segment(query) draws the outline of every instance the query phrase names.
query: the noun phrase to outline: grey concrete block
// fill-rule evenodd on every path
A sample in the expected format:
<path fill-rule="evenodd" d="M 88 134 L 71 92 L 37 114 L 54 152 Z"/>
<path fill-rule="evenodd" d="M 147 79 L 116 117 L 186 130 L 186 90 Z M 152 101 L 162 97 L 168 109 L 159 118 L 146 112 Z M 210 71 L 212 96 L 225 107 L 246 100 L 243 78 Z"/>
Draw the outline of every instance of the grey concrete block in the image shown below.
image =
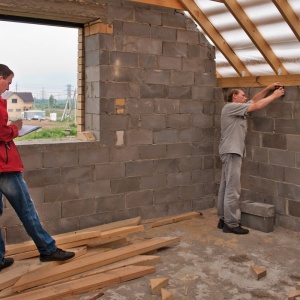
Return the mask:
<path fill-rule="evenodd" d="M 140 177 L 130 177 L 132 178 L 115 179 L 111 180 L 111 190 L 113 194 L 124 193 L 141 190 L 140 189 Z"/>
<path fill-rule="evenodd" d="M 202 198 L 198 199 L 192 201 L 192 210 L 195 211 L 199 211 L 208 209 L 216 207 L 216 201 L 215 196 L 213 193 L 212 195 L 208 195 Z"/>
<path fill-rule="evenodd" d="M 288 203 L 288 211 L 289 215 L 300 218 L 300 203 L 297 198 L 297 200 L 295 201 L 289 200 Z"/>
<path fill-rule="evenodd" d="M 74 166 L 78 166 L 78 154 L 77 149 L 73 151 L 72 150 L 64 151 L 49 152 L 45 152 L 43 156 L 43 167 L 49 168 L 50 167 L 55 167 Z"/>
<path fill-rule="evenodd" d="M 87 182 L 79 183 L 79 197 L 82 198 L 92 198 L 96 197 L 109 196 L 112 194 L 111 191 L 110 181 L 108 180 L 100 180 L 98 181 L 91 181 Z"/>
<path fill-rule="evenodd" d="M 214 182 L 215 172 L 215 170 L 213 169 L 206 169 L 204 170 L 196 170 L 192 171 L 192 182 L 193 184 L 202 183 L 207 183 Z"/>
<path fill-rule="evenodd" d="M 259 176 L 264 178 L 271 179 L 278 181 L 290 181 L 285 179 L 286 177 L 285 172 L 285 168 L 281 166 L 277 166 L 269 164 L 260 163 L 259 166 Z M 300 181 L 299 182 L 300 184 Z"/>
<path fill-rule="evenodd" d="M 197 59 L 182 58 L 182 70 L 185 71 L 201 72 L 205 73 L 206 72 L 204 62 L 203 60 Z"/>
<path fill-rule="evenodd" d="M 287 134 L 299 134 L 300 120 L 290 119 L 275 119 L 275 131 L 276 133 Z"/>
<path fill-rule="evenodd" d="M 204 190 L 204 185 L 202 184 L 191 184 L 193 185 L 185 186 L 181 186 L 180 189 L 179 195 L 181 200 L 185 200 L 198 199 L 202 198 L 205 195 Z"/>
<path fill-rule="evenodd" d="M 69 184 L 65 184 L 49 185 L 45 186 L 44 191 L 44 198 L 46 203 L 53 203 L 58 201 L 62 201 L 78 199 L 79 195 L 79 191 L 78 184 L 76 183 L 71 183 Z"/>
<path fill-rule="evenodd" d="M 90 51 L 86 51 L 85 54 L 84 58 L 85 66 L 88 67 L 98 65 L 100 64 L 100 50 L 98 49 L 96 50 Z"/>
<path fill-rule="evenodd" d="M 158 189 L 154 191 L 154 203 L 155 205 L 159 204 L 168 203 L 178 202 L 179 198 L 179 187 L 172 187 L 168 188 Z"/>
<path fill-rule="evenodd" d="M 131 208 L 133 209 L 118 210 L 112 211 L 111 214 L 112 222 L 118 221 L 126 219 L 128 219 L 140 216 L 140 213 L 139 208 Z"/>
<path fill-rule="evenodd" d="M 124 22 L 123 25 L 123 34 L 129 36 L 143 37 L 146 38 L 150 37 L 150 28 L 149 24 L 142 24 L 130 22 Z"/>
<path fill-rule="evenodd" d="M 209 51 L 207 47 L 208 46 L 198 45 L 188 45 L 188 57 L 190 58 L 207 59 L 209 58 Z"/>
<path fill-rule="evenodd" d="M 179 141 L 178 132 L 177 130 L 171 129 L 167 129 L 165 130 L 161 130 L 154 132 L 153 136 L 153 140 L 155 144 L 165 144 L 176 143 Z"/>
<path fill-rule="evenodd" d="M 110 55 L 110 64 L 116 67 L 117 66 L 118 68 L 127 67 L 136 68 L 138 65 L 138 55 L 137 53 L 123 52 L 111 52 Z"/>
<path fill-rule="evenodd" d="M 262 145 L 263 147 L 279 149 L 286 150 L 287 148 L 287 144 L 286 135 L 282 134 L 274 134 L 262 133 Z"/>
<path fill-rule="evenodd" d="M 186 23 L 187 19 L 184 15 L 175 12 L 174 14 L 166 13 L 162 15 L 162 25 L 167 27 L 182 28 L 186 28 Z"/>
<path fill-rule="evenodd" d="M 242 213 L 245 213 L 257 216 L 269 218 L 270 217 L 274 217 L 275 213 L 275 206 L 269 204 L 256 202 L 248 201 L 242 201 L 240 207 Z"/>
<path fill-rule="evenodd" d="M 111 154 L 110 152 L 112 162 L 120 162 L 131 161 L 139 159 L 139 152 L 138 147 L 132 146 L 130 147 L 120 147 L 116 148 L 116 147 L 111 149 Z"/>
<path fill-rule="evenodd" d="M 153 131 L 148 129 L 140 129 L 138 130 L 134 129 L 132 130 L 127 130 L 125 133 L 125 140 L 127 145 L 138 145 L 153 144 Z"/>
<path fill-rule="evenodd" d="M 185 99 L 187 100 L 181 100 L 180 103 L 180 113 L 191 114 L 202 114 L 203 112 L 203 105 L 202 101 L 193 100 L 189 100 Z"/>
<path fill-rule="evenodd" d="M 128 120 L 128 116 L 122 115 L 102 115 L 100 119 L 100 123 L 102 131 L 103 130 L 122 130 L 126 129 L 127 124 Z"/>
<path fill-rule="evenodd" d="M 274 217 L 263 217 L 245 213 L 242 212 L 241 217 L 241 225 L 247 227 L 260 231 L 267 233 L 271 232 L 273 231 L 274 221 Z"/>
<path fill-rule="evenodd" d="M 99 82 L 100 80 L 100 67 L 98 64 L 97 66 L 93 66 L 87 67 L 85 69 L 85 82 Z"/>
<path fill-rule="evenodd" d="M 177 158 L 186 157 L 191 155 L 191 145 L 188 143 L 179 143 L 175 144 L 171 144 L 167 146 L 167 153 L 169 158 Z"/>
<path fill-rule="evenodd" d="M 106 212 L 105 213 L 101 213 L 85 216 L 80 216 L 79 219 L 80 229 L 83 229 L 92 227 L 100 225 L 105 224 L 112 222 L 111 215 L 110 213 Z"/>
<path fill-rule="evenodd" d="M 187 57 L 187 44 L 181 43 L 163 42 L 162 54 L 165 56 L 174 57 Z"/>
<path fill-rule="evenodd" d="M 193 114 L 192 117 L 192 122 L 193 126 L 201 128 L 212 128 L 214 125 L 214 117 L 213 115 L 199 114 Z"/>
<path fill-rule="evenodd" d="M 191 116 L 188 114 L 173 114 L 167 116 L 167 127 L 172 128 L 189 128 L 191 125 Z"/>
<path fill-rule="evenodd" d="M 148 69 L 157 69 L 157 57 L 155 55 L 141 54 L 139 56 L 139 67 L 140 67 L 147 70 Z"/>
<path fill-rule="evenodd" d="M 161 114 L 160 115 L 156 114 L 151 114 L 153 115 L 145 115 L 141 117 L 141 127 L 147 129 L 165 129 L 166 127 L 166 116 Z"/>
<path fill-rule="evenodd" d="M 98 180 L 108 179 L 119 178 L 125 177 L 125 163 L 121 162 L 119 163 L 111 163 L 97 164 L 95 167 L 95 179 Z"/>
<path fill-rule="evenodd" d="M 136 40 L 135 51 L 137 51 L 141 53 L 148 54 L 162 55 L 162 41 L 160 40 L 155 40 L 143 38 L 140 38 Z M 127 49 L 127 48 L 128 47 L 124 48 Z"/>
<path fill-rule="evenodd" d="M 124 210 L 125 208 L 125 195 L 116 195 L 112 196 L 102 197 L 96 199 L 96 213 L 107 212 L 112 212 L 116 210 Z"/>
<path fill-rule="evenodd" d="M 145 206 L 140 208 L 140 215 L 142 218 L 143 219 L 150 219 L 162 217 L 166 216 L 168 211 L 168 205 L 164 203 L 165 204 L 158 204 L 151 206 Z"/>
<path fill-rule="evenodd" d="M 203 73 L 199 72 L 200 73 L 195 73 L 195 83 L 200 86 L 209 86 L 214 87 L 216 86 L 216 82 L 217 80 L 214 72 Z M 216 99 L 221 96 L 223 96 L 223 95 L 220 91 L 218 92 L 217 93 L 215 88 L 214 90 L 214 99 Z"/>
<path fill-rule="evenodd" d="M 292 118 L 293 114 L 293 110 L 294 106 L 293 103 L 279 102 L 272 102 L 272 104 L 267 106 L 266 109 L 266 113 L 267 117 L 278 118 Z"/>
<path fill-rule="evenodd" d="M 141 96 L 143 98 L 165 98 L 167 94 L 167 89 L 165 85 L 155 84 L 142 84 L 140 88 Z"/>
<path fill-rule="evenodd" d="M 114 20 L 131 21 L 135 20 L 134 19 L 134 8 L 132 7 L 127 7 L 116 5 L 108 5 L 108 17 Z"/>
<path fill-rule="evenodd" d="M 253 129 L 256 131 L 269 132 L 273 132 L 274 130 L 274 119 L 270 118 L 267 118 L 263 116 L 264 117 L 252 117 L 252 119 Z"/>
<path fill-rule="evenodd" d="M 180 131 L 180 141 L 184 143 L 190 143 L 202 141 L 204 138 L 203 139 L 203 134 L 201 129 L 198 129 L 194 127 L 195 128 L 184 129 Z"/>
<path fill-rule="evenodd" d="M 130 98 L 128 102 L 126 102 L 126 110 L 130 115 L 135 114 L 149 114 L 153 113 L 154 107 L 154 103 L 153 99 L 142 99 Z"/>
<path fill-rule="evenodd" d="M 126 196 L 126 209 L 129 208 L 136 208 L 146 206 L 153 205 L 153 191 L 147 190 L 145 191 L 141 191 L 128 193 Z"/>
<path fill-rule="evenodd" d="M 126 177 L 146 176 L 149 176 L 153 174 L 153 161 L 151 160 L 147 160 L 143 161 L 125 162 L 125 167 Z"/>
<path fill-rule="evenodd" d="M 147 23 L 153 25 L 161 25 L 162 21 L 162 13 L 159 11 L 150 10 L 142 9 L 137 9 L 139 8 L 135 9 L 135 17 L 137 22 L 142 23 Z"/>
<path fill-rule="evenodd" d="M 106 98 L 125 98 L 130 97 L 130 85 L 127 83 L 107 83 L 101 82 L 100 86 L 101 96 L 101 97 Z"/>
<path fill-rule="evenodd" d="M 166 145 L 144 145 L 146 146 L 141 146 L 139 147 L 140 157 L 142 159 L 153 159 L 166 158 L 167 149 L 166 151 Z"/>
<path fill-rule="evenodd" d="M 94 166 L 90 165 L 92 166 L 69 167 L 65 167 L 61 169 L 61 181 L 55 183 L 70 183 L 87 182 L 93 180 L 93 176 Z"/>
<path fill-rule="evenodd" d="M 191 184 L 191 173 L 189 172 L 178 172 L 176 173 L 171 173 L 167 175 L 167 187 L 174 187 L 187 186 Z"/>
<path fill-rule="evenodd" d="M 170 75 L 169 71 L 163 70 L 152 70 L 150 71 L 145 71 L 144 74 L 144 82 L 147 84 L 160 84 L 169 85 L 170 83 Z"/>
<path fill-rule="evenodd" d="M 179 169 L 181 172 L 195 170 L 202 169 L 203 164 L 202 161 L 203 160 L 202 156 L 192 156 L 190 157 L 184 157 L 179 159 Z"/>
<path fill-rule="evenodd" d="M 39 169 L 43 167 L 43 153 L 41 152 L 30 152 L 24 151 L 20 153 L 20 155 L 22 159 L 23 164 L 26 170 L 30 170 Z"/>
<path fill-rule="evenodd" d="M 205 100 L 204 104 L 208 104 L 214 108 L 214 103 L 213 103 L 209 100 L 213 100 L 214 98 L 214 89 L 213 87 L 199 86 L 193 86 L 192 91 L 192 99 L 197 100 Z M 214 112 L 213 110 L 212 115 Z M 204 112 L 205 114 L 205 109 Z"/>
<path fill-rule="evenodd" d="M 199 44 L 199 36 L 197 31 L 190 31 L 182 30 L 178 30 L 177 33 L 177 41 L 183 43 L 187 43 L 188 45 L 195 44 Z"/>
<path fill-rule="evenodd" d="M 49 184 L 56 184 L 60 183 L 62 179 L 61 175 L 61 171 L 60 168 L 53 168 L 49 169 L 45 169 L 29 170 L 24 172 L 24 178 L 28 187 L 31 188 L 37 187 L 41 187 Z"/>
<path fill-rule="evenodd" d="M 154 39 L 159 39 L 165 41 L 176 41 L 177 36 L 176 33 L 176 29 L 172 28 L 157 26 L 152 26 L 151 29 L 151 37 Z"/>
<path fill-rule="evenodd" d="M 177 172 L 179 169 L 179 161 L 176 159 L 162 159 L 158 160 L 155 160 L 154 163 L 154 172 L 159 174 L 163 173 L 167 174 L 165 173 Z"/>
<path fill-rule="evenodd" d="M 297 151 L 295 152 L 299 151 L 300 147 L 300 135 L 287 135 L 287 150 L 292 151 Z"/>
<path fill-rule="evenodd" d="M 154 112 L 156 113 L 165 114 L 170 114 L 179 113 L 179 105 L 180 103 L 178 99 L 156 99 L 155 102 Z"/>
<path fill-rule="evenodd" d="M 170 216 L 182 214 L 193 211 L 192 210 L 192 201 L 177 201 L 179 202 L 169 203 L 168 206 L 168 215 Z"/>
<path fill-rule="evenodd" d="M 156 174 L 153 176 L 141 177 L 141 190 L 153 189 L 157 189 L 164 188 L 167 186 L 167 175 L 163 174 Z"/>
<path fill-rule="evenodd" d="M 177 57 L 159 56 L 158 55 L 157 61 L 159 69 L 164 70 L 164 69 L 171 70 L 181 70 L 182 68 L 182 63 L 181 58 Z"/>
<path fill-rule="evenodd" d="M 274 149 L 270 149 L 268 150 L 269 158 L 269 163 L 286 167 L 295 167 L 296 162 L 295 161 L 295 152 L 291 151 L 287 151 Z"/>
<path fill-rule="evenodd" d="M 171 75 L 170 82 L 172 85 L 183 86 L 189 86 L 194 84 L 195 83 L 194 72 L 190 72 L 188 71 L 184 72 L 176 71 L 171 71 Z"/>
<path fill-rule="evenodd" d="M 170 99 L 190 99 L 191 97 L 192 92 L 191 91 L 191 87 L 179 86 L 169 86 L 168 88 L 168 92 L 167 97 Z"/>

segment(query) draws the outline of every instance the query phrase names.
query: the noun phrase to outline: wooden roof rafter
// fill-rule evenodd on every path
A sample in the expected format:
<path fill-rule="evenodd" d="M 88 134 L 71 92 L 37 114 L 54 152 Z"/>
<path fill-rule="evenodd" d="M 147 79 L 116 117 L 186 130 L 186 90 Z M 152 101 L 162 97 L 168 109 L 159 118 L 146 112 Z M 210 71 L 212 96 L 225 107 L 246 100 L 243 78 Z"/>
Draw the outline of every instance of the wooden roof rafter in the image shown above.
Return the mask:
<path fill-rule="evenodd" d="M 201 9 L 197 5 L 193 0 L 179 0 L 186 9 L 206 34 L 213 42 L 215 45 L 224 56 L 230 64 L 240 76 L 251 76 L 250 72 L 242 61 L 238 57 L 232 49 L 221 35 L 212 24 Z"/>
<path fill-rule="evenodd" d="M 300 21 L 298 17 L 293 9 L 287 0 L 272 0 L 273 3 L 277 8 L 286 22 L 288 24 L 295 35 L 297 38 L 299 42 L 300 40 Z"/>
<path fill-rule="evenodd" d="M 280 75 L 287 75 L 288 73 L 280 60 L 275 54 L 269 45 L 256 27 L 247 15 L 243 9 L 238 3 L 237 0 L 223 0 L 222 2 L 224 3 L 232 15 L 240 25 L 245 32 L 249 37 L 253 43 L 263 56 L 267 62 L 273 70 L 275 74 Z"/>

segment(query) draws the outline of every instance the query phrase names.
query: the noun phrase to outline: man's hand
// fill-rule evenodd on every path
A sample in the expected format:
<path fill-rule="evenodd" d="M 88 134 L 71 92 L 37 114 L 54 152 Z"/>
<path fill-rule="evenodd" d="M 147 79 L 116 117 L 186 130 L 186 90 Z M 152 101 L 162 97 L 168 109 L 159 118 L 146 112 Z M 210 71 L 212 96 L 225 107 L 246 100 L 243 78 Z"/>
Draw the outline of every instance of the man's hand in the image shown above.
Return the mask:
<path fill-rule="evenodd" d="M 280 87 L 276 88 L 273 94 L 276 98 L 278 98 L 284 95 L 285 93 L 284 89 L 281 85 Z"/>
<path fill-rule="evenodd" d="M 19 131 L 22 127 L 23 122 L 22 119 L 18 119 L 18 120 L 11 122 L 11 125 L 15 125 L 18 129 Z"/>
<path fill-rule="evenodd" d="M 272 84 L 267 87 L 270 91 L 276 90 L 277 89 L 281 87 L 283 87 L 281 83 L 280 82 L 276 82 Z"/>

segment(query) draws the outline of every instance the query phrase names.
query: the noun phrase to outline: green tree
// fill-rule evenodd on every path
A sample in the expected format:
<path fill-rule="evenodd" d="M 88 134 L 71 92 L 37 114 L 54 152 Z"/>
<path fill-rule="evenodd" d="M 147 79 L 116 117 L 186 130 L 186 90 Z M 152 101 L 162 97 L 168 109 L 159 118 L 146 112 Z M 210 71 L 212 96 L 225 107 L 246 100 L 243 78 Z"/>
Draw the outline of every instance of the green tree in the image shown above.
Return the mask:
<path fill-rule="evenodd" d="M 51 108 L 55 107 L 56 101 L 56 100 L 53 95 L 50 95 L 49 100 L 48 104 L 49 102 L 49 107 Z"/>

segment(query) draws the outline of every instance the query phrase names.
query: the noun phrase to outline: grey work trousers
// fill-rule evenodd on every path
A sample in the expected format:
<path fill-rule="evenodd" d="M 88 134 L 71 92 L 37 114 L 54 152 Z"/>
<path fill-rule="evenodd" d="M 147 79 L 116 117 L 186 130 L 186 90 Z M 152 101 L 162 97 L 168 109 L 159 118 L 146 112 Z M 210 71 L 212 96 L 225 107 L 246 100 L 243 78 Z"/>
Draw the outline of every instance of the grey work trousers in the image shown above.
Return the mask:
<path fill-rule="evenodd" d="M 220 219 L 223 219 L 226 224 L 231 228 L 239 226 L 239 221 L 238 217 L 237 212 L 239 208 L 239 201 L 241 190 L 241 181 L 240 183 L 242 161 L 242 157 L 237 154 L 230 153 L 226 154 L 222 154 L 220 157 L 222 162 L 222 172 L 220 185 L 218 197 L 218 215 Z"/>

